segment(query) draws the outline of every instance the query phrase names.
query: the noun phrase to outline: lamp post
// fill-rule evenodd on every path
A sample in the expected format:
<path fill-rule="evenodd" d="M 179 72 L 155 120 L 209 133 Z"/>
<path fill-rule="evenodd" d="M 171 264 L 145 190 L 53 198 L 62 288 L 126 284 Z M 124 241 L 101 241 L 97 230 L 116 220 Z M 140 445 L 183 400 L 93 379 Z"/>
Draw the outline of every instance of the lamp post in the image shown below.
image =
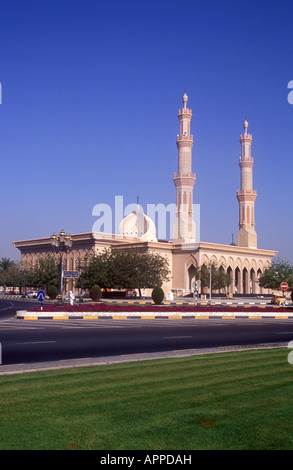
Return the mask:
<path fill-rule="evenodd" d="M 20 269 L 23 275 L 22 297 L 25 298 L 26 296 L 26 276 L 28 272 L 28 270 L 26 266 L 26 264 L 22 265 Z"/>
<path fill-rule="evenodd" d="M 80 285 L 81 291 L 79 299 L 80 304 L 81 303 L 83 303 L 83 272 L 85 265 L 85 261 L 82 257 L 82 259 L 78 258 L 78 269 L 80 272 Z"/>
<path fill-rule="evenodd" d="M 72 247 L 72 237 L 62 229 L 60 233 L 57 236 L 54 232 L 50 239 L 51 243 L 51 244 L 56 250 L 60 257 L 59 272 L 59 301 L 62 301 L 63 289 L 63 253 L 67 253 Z"/>
<path fill-rule="evenodd" d="M 210 299 L 209 299 L 211 303 L 212 295 L 212 263 L 210 260 L 210 287 L 209 289 L 210 291 L 209 295 Z"/>

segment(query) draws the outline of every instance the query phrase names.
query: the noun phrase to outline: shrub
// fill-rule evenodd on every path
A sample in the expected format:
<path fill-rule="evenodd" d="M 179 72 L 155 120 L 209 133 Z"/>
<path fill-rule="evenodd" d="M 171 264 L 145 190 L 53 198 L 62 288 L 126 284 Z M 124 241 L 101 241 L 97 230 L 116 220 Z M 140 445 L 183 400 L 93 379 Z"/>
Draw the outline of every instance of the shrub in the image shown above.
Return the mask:
<path fill-rule="evenodd" d="M 100 300 L 101 296 L 102 296 L 102 292 L 101 288 L 97 285 L 95 285 L 91 287 L 90 292 L 90 296 L 93 301 Z"/>
<path fill-rule="evenodd" d="M 48 291 L 48 295 L 51 300 L 56 299 L 56 298 L 58 294 L 58 288 L 57 290 L 56 286 L 49 286 Z"/>
<path fill-rule="evenodd" d="M 152 294 L 152 298 L 155 304 L 159 304 L 163 301 L 164 297 L 164 293 L 163 289 L 159 286 L 157 286 L 153 289 Z"/>

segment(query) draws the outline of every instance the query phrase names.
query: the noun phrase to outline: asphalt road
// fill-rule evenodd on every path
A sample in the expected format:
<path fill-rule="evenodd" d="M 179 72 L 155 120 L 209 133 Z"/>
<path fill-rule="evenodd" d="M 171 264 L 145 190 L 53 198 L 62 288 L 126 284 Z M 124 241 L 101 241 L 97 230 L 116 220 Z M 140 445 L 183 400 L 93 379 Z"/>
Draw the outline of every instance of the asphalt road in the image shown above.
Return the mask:
<path fill-rule="evenodd" d="M 161 353 L 166 354 L 180 351 L 239 346 L 280 344 L 287 345 L 293 338 L 293 319 L 246 319 L 223 319 L 219 318 L 201 319 L 184 318 L 180 319 L 124 319 L 64 320 L 17 320 L 13 318 L 17 309 L 25 308 L 26 303 L 0 301 L 0 338 L 2 358 L 2 365 L 44 363 L 55 361 L 64 361 L 89 358 L 97 358 L 115 356 L 125 357 L 133 355 Z"/>

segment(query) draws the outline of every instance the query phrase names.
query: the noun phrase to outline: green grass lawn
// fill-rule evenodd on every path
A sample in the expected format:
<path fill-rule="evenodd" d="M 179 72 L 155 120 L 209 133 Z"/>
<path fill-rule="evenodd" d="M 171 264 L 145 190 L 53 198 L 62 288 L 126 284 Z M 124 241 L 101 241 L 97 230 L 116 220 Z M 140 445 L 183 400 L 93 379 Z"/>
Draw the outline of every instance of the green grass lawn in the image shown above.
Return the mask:
<path fill-rule="evenodd" d="M 11 376 L 1 376 L 0 433 L 0 449 L 51 449 L 147 450 L 246 449 L 293 449 L 293 366 L 288 364 L 287 357 L 289 351 L 285 349 L 225 353 L 179 359 L 170 359 L 117 365 L 20 374 Z"/>

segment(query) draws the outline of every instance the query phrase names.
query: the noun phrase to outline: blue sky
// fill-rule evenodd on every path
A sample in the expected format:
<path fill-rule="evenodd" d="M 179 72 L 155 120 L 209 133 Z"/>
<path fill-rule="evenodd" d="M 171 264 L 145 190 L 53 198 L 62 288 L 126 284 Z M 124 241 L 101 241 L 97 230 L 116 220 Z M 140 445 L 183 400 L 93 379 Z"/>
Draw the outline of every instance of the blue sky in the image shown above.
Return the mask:
<path fill-rule="evenodd" d="M 193 170 L 197 177 L 193 201 L 201 206 L 201 241 L 229 243 L 238 230 L 238 204 L 236 195 L 240 182 L 238 161 L 240 154 L 239 138 L 246 115 L 253 138 L 252 153 L 254 160 L 254 186 L 258 193 L 255 208 L 259 248 L 279 250 L 279 256 L 293 261 L 292 239 L 293 225 L 291 214 L 293 166 L 292 160 L 293 138 L 293 106 L 288 103 L 288 82 L 293 79 L 292 1 L 267 2 L 263 0 L 238 2 L 233 1 L 159 0 L 154 1 L 32 0 L 9 0 L 0 3 L 1 30 L 0 39 L 0 81 L 3 89 L 0 110 L 0 156 L 1 160 L 0 211 L 1 228 L 0 255 L 18 259 L 20 254 L 12 245 L 11 241 L 49 236 L 62 228 L 70 234 L 91 231 L 95 219 L 92 215 L 93 206 L 100 203 L 114 205 L 115 195 L 123 195 L 125 205 L 135 202 L 138 194 L 141 205 L 176 202 L 173 175 L 177 170 L 176 136 L 179 130 L 178 112 L 185 86 L 193 112 L 192 127 L 195 143 L 193 150 Z"/>

